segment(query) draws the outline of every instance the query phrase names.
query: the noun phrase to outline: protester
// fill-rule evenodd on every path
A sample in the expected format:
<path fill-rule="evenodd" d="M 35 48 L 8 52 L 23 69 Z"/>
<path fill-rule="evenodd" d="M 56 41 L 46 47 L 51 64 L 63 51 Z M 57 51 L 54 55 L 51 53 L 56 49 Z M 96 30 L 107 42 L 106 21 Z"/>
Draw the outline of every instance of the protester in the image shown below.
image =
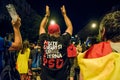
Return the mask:
<path fill-rule="evenodd" d="M 18 71 L 20 74 L 21 80 L 26 80 L 27 79 L 27 75 L 29 71 L 29 66 L 28 65 L 30 64 L 28 64 L 30 52 L 29 41 L 27 40 L 26 39 L 23 43 L 23 48 L 19 51 L 17 59 L 17 66 L 16 67 Z"/>
<path fill-rule="evenodd" d="M 78 40 L 76 41 L 71 43 L 73 44 L 74 42 L 74 44 L 76 48 L 76 52 L 74 50 L 74 56 L 75 54 L 76 53 L 76 56 L 73 57 L 69 59 L 70 61 L 71 66 L 70 71 L 70 80 L 78 80 L 79 78 L 79 74 L 80 70 L 78 64 L 77 65 L 78 60 L 77 62 L 77 56 L 79 53 L 82 53 L 82 47 L 80 45 L 80 41 Z M 72 55 L 73 55 L 73 54 L 72 53 Z"/>
<path fill-rule="evenodd" d="M 60 35 L 60 26 L 57 24 L 50 24 L 48 27 L 48 32 L 47 34 L 45 30 L 46 26 L 46 25 L 50 15 L 50 11 L 48 6 L 46 6 L 46 14 L 42 21 L 40 25 L 40 30 L 39 32 L 40 36 L 39 41 L 40 39 L 40 43 L 42 54 L 41 52 L 42 56 L 42 61 L 43 63 L 41 69 L 42 67 L 41 76 L 41 80 L 67 80 L 67 78 L 69 71 L 69 61 L 67 55 L 67 47 L 69 44 L 70 38 L 71 40 L 72 30 L 73 32 L 72 24 L 66 13 L 65 6 L 63 6 L 61 7 L 61 11 L 65 21 L 67 28 L 64 34 Z"/>
<path fill-rule="evenodd" d="M 100 25 L 99 34 L 101 38 L 104 41 L 94 45 L 88 49 L 86 53 L 82 55 L 80 54 L 78 57 L 78 63 L 80 67 L 81 77 L 80 77 L 81 79 L 79 80 L 120 80 L 120 75 L 119 77 L 120 69 L 120 54 L 117 53 L 120 53 L 120 11 L 114 11 L 116 12 L 111 12 L 105 15 L 102 19 Z"/>
<path fill-rule="evenodd" d="M 32 80 L 40 80 L 41 68 L 41 49 L 39 45 L 39 42 L 37 42 L 31 50 L 31 52 L 29 58 L 29 66 L 31 70 L 32 74 Z"/>
<path fill-rule="evenodd" d="M 6 41 L 4 38 L 0 37 L 0 52 L 4 51 L 5 49 L 5 47 L 9 47 L 8 50 L 10 51 L 17 50 L 21 49 L 22 45 L 22 39 L 20 31 L 20 29 L 19 29 L 21 25 L 21 20 L 18 15 L 17 21 L 13 21 L 12 19 L 12 23 L 11 21 L 13 27 L 14 35 L 14 41 L 13 42 L 9 41 Z M 3 68 L 3 66 L 2 63 L 3 65 L 2 60 L 3 60 L 2 57 L 3 54 L 0 54 L 0 74 Z M 6 44 L 5 45 L 5 43 L 6 43 Z"/>

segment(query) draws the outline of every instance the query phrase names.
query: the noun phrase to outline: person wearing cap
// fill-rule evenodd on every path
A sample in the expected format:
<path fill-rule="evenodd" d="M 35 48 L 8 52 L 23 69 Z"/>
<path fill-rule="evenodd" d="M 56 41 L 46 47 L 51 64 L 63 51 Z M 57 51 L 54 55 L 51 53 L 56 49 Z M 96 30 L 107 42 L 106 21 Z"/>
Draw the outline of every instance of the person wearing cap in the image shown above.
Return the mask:
<path fill-rule="evenodd" d="M 46 6 L 46 14 L 42 21 L 40 25 L 39 36 L 40 34 L 39 39 L 41 48 L 42 60 L 42 65 L 41 69 L 42 67 L 40 78 L 41 76 L 41 80 L 67 80 L 67 78 L 69 71 L 69 60 L 67 56 L 67 48 L 69 44 L 69 40 L 70 41 L 73 30 L 72 24 L 66 13 L 65 7 L 64 4 L 61 8 L 61 11 L 67 27 L 64 34 L 60 35 L 61 34 L 60 27 L 58 24 L 51 24 L 48 26 L 48 30 L 47 31 L 49 32 L 46 32 L 45 27 L 46 29 L 46 25 L 48 21 L 50 14 L 49 6 Z"/>

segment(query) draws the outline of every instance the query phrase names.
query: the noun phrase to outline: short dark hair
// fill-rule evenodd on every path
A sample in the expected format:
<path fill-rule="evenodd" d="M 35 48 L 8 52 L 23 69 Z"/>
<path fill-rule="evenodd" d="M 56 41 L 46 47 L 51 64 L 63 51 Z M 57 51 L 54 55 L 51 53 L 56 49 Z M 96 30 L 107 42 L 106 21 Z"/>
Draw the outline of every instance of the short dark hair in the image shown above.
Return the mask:
<path fill-rule="evenodd" d="M 104 37 L 107 39 L 105 40 L 110 40 L 114 42 L 116 42 L 120 41 L 120 11 L 115 11 L 110 13 L 109 13 L 104 16 L 100 23 L 100 32 L 102 32 L 103 28 L 105 28 L 105 32 Z"/>

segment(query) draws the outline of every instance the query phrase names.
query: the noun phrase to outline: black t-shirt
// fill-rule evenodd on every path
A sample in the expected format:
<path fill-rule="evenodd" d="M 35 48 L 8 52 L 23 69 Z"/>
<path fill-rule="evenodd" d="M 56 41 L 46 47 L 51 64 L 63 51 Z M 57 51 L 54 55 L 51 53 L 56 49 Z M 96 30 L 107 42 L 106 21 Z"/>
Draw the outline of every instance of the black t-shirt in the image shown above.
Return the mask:
<path fill-rule="evenodd" d="M 59 37 L 57 38 L 54 37 L 49 35 L 50 34 L 43 33 L 45 34 L 41 34 L 39 38 L 40 42 L 41 49 L 42 53 L 42 70 L 41 79 L 44 80 L 66 80 L 68 73 L 67 75 L 69 68 L 69 63 L 67 55 L 67 47 L 69 44 L 69 40 L 70 42 L 71 37 L 69 33 L 65 33 Z"/>

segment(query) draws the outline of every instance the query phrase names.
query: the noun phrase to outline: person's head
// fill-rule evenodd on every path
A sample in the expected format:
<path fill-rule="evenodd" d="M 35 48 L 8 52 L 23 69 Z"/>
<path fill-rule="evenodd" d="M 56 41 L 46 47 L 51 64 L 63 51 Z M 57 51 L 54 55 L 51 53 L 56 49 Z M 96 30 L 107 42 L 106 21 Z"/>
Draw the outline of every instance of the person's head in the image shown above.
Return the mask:
<path fill-rule="evenodd" d="M 30 41 L 27 40 L 23 41 L 23 46 L 21 54 L 24 54 L 24 51 L 28 48 L 30 47 L 29 42 Z"/>
<path fill-rule="evenodd" d="M 57 24 L 50 24 L 48 27 L 48 34 L 50 34 L 50 36 L 59 37 L 60 35 L 60 31 L 61 33 L 60 28 L 61 27 Z"/>
<path fill-rule="evenodd" d="M 103 18 L 100 23 L 100 28 L 99 32 L 103 39 L 104 37 L 104 40 L 109 40 L 113 42 L 120 42 L 120 11 L 116 11 L 114 12 L 113 12 L 106 14 Z"/>
<path fill-rule="evenodd" d="M 34 43 L 30 43 L 30 48 L 31 50 L 34 49 L 35 45 Z"/>

